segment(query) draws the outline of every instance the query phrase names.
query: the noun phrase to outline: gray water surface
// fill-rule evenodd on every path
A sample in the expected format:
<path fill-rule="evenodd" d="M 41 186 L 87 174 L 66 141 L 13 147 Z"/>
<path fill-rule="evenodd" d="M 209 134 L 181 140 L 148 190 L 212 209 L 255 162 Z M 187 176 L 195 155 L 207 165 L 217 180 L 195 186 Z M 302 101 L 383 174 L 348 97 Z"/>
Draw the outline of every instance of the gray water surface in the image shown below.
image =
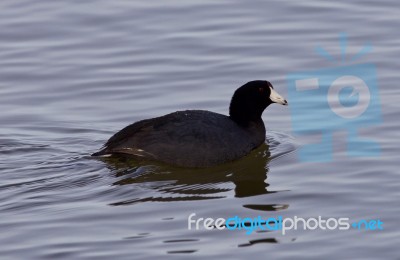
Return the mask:
<path fill-rule="evenodd" d="M 11 1 L 0 2 L 0 255 L 2 259 L 156 259 L 160 258 L 279 259 L 399 259 L 400 231 L 398 227 L 399 205 L 399 93 L 400 24 L 398 3 L 394 1 L 202 1 Z M 301 162 L 296 151 L 307 140 L 293 134 L 290 111 L 287 107 L 273 105 L 264 112 L 263 118 L 267 128 L 267 143 L 242 160 L 210 169 L 187 170 L 158 164 L 119 159 L 93 159 L 89 155 L 100 148 L 111 135 L 132 122 L 184 109 L 204 109 L 226 114 L 232 93 L 236 88 L 250 80 L 268 79 L 282 95 L 287 97 L 286 75 L 292 72 L 331 66 L 328 62 L 314 53 L 315 45 L 321 45 L 335 55 L 341 55 L 337 37 L 340 32 L 348 33 L 348 54 L 354 56 L 367 41 L 375 48 L 361 61 L 376 64 L 382 109 L 383 123 L 371 129 L 365 129 L 365 134 L 380 144 L 382 151 L 380 157 L 368 158 L 347 157 L 345 150 L 345 132 L 334 133 L 334 160 L 326 163 Z M 282 235 L 279 231 L 246 233 L 242 231 L 216 230 L 188 230 L 187 219 L 192 212 L 198 217 L 277 217 L 347 217 L 353 220 L 378 219 L 384 221 L 384 231 L 356 230 L 341 231 L 299 230 Z"/>

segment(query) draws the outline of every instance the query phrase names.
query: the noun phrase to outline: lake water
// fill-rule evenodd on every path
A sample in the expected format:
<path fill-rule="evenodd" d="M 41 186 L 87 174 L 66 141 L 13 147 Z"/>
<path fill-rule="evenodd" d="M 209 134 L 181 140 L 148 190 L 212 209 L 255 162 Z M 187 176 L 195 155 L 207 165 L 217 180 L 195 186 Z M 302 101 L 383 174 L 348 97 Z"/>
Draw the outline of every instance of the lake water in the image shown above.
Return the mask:
<path fill-rule="evenodd" d="M 257 1 L 253 2 L 227 1 L 49 1 L 6 0 L 0 3 L 0 236 L 0 259 L 153 259 L 157 258 L 282 259 L 400 259 L 400 232 L 397 222 L 400 214 L 399 167 L 399 125 L 400 93 L 398 63 L 400 58 L 399 5 L 397 1 Z M 382 155 L 373 157 L 347 157 L 346 152 L 346 130 L 334 134 L 333 161 L 321 163 L 299 161 L 298 151 L 309 139 L 295 134 L 292 125 L 292 116 L 288 107 L 273 105 L 264 112 L 263 118 L 267 128 L 267 143 L 242 160 L 215 168 L 191 170 L 124 160 L 100 160 L 89 157 L 115 132 L 135 121 L 185 109 L 204 109 L 226 114 L 233 91 L 245 82 L 256 79 L 268 79 L 283 96 L 288 97 L 287 74 L 298 71 L 330 67 L 334 65 L 314 52 L 315 46 L 322 46 L 334 56 L 340 57 L 339 33 L 348 34 L 348 55 L 355 55 L 367 42 L 373 46 L 373 51 L 359 60 L 376 65 L 383 122 L 373 128 L 363 129 L 365 135 L 379 143 Z M 255 231 L 248 236 L 244 230 L 188 230 L 188 216 L 196 212 L 196 218 L 265 217 L 347 217 L 352 221 L 379 219 L 384 222 L 384 230 L 291 230 L 284 235 L 279 231 Z"/>

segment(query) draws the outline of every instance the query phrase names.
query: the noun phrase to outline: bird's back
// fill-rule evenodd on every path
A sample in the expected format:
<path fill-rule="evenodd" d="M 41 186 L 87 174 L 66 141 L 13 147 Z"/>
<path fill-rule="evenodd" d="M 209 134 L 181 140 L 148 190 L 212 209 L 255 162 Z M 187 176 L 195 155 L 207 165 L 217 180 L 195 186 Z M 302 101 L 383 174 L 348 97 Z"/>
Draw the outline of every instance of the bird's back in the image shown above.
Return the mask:
<path fill-rule="evenodd" d="M 265 129 L 261 120 L 262 126 L 255 126 L 251 128 L 242 127 L 237 124 L 227 116 L 213 112 L 198 110 L 188 110 L 175 112 L 164 116 L 145 120 L 137 122 L 126 127 L 110 138 L 105 145 L 104 149 L 95 155 L 118 153 L 129 154 L 136 156 L 162 161 L 166 163 L 182 166 L 193 167 L 206 167 L 237 159 L 247 154 L 253 149 L 259 146 L 265 139 Z"/>

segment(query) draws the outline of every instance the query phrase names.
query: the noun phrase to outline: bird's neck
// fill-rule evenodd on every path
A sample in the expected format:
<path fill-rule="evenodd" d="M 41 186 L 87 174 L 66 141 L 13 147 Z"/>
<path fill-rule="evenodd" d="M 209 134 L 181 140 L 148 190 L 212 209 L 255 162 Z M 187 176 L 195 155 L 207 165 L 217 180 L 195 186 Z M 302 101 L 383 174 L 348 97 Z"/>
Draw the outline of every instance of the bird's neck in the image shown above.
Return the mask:
<path fill-rule="evenodd" d="M 263 110 L 262 108 L 253 107 L 253 106 L 244 107 L 240 107 L 235 104 L 233 100 L 230 106 L 229 111 L 230 118 L 238 124 L 242 126 L 246 127 L 252 123 L 262 123 L 262 118 L 261 118 Z"/>
<path fill-rule="evenodd" d="M 254 146 L 257 147 L 262 144 L 265 140 L 266 132 L 265 126 L 261 116 L 262 116 L 263 109 L 255 109 L 254 107 L 250 108 L 244 108 L 235 106 L 234 102 L 232 102 L 229 109 L 230 114 L 229 118 L 241 127 L 247 132 L 248 132 Z"/>

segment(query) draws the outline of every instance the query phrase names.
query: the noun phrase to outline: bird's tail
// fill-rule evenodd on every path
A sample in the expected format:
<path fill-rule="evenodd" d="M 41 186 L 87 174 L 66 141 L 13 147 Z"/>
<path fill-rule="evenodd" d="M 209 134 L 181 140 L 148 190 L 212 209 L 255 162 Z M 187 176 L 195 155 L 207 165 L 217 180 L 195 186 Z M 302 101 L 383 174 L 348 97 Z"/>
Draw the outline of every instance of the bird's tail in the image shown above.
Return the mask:
<path fill-rule="evenodd" d="M 101 150 L 92 154 L 91 156 L 103 156 L 109 154 L 107 148 L 105 148 Z"/>

